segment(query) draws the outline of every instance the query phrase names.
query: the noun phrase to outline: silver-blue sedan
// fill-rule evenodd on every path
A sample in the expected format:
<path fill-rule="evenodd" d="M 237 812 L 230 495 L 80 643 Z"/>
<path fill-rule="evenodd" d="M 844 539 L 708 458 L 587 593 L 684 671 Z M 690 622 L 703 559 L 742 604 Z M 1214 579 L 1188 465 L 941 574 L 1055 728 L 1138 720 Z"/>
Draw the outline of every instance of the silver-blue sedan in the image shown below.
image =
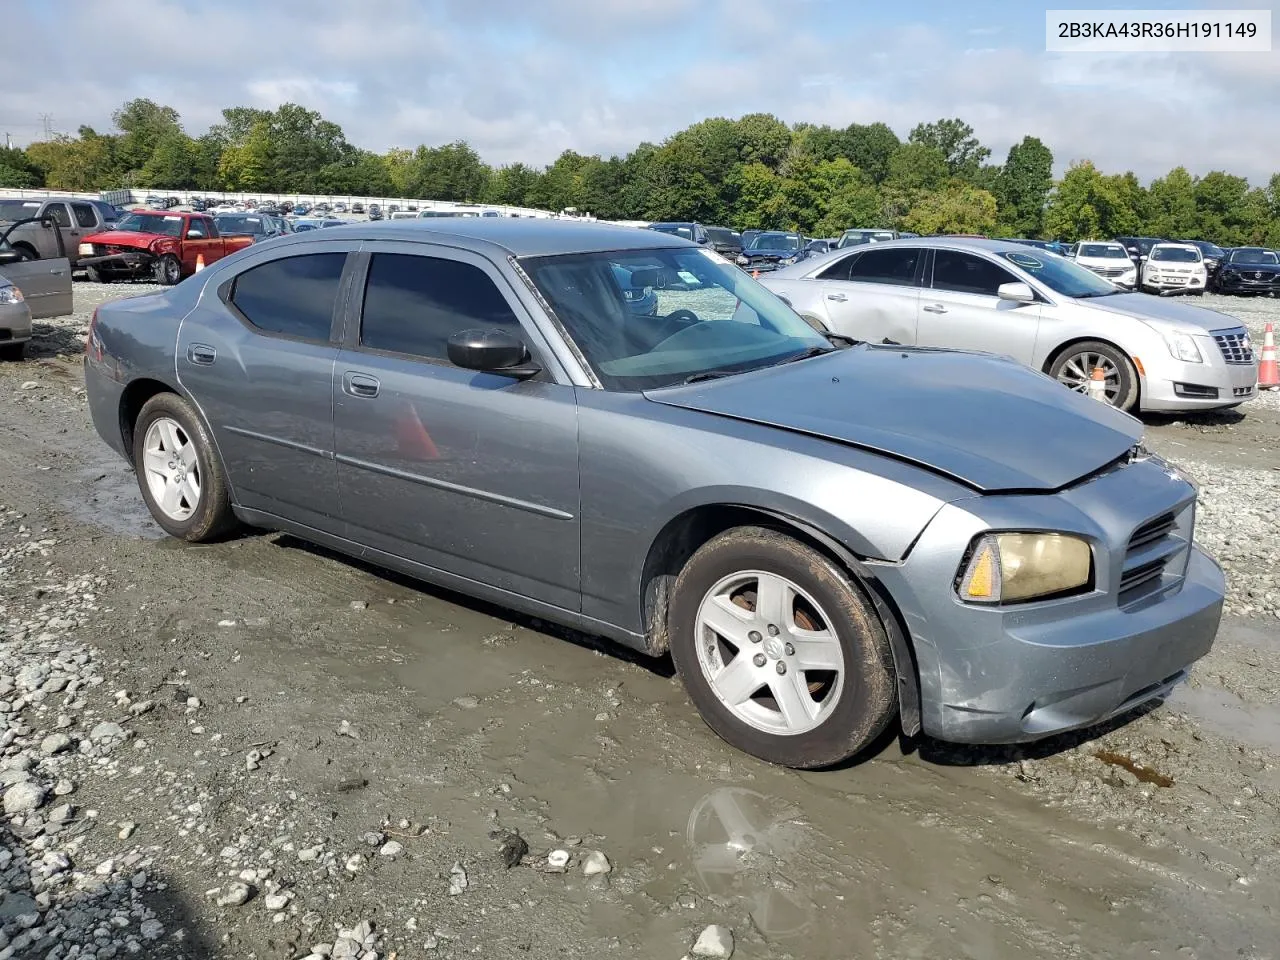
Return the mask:
<path fill-rule="evenodd" d="M 198 542 L 224 535 L 236 524 L 284 531 L 447 587 L 671 658 L 703 718 L 725 740 L 765 760 L 803 768 L 833 764 L 869 746 L 897 715 L 904 731 L 964 742 L 1018 742 L 1092 724 L 1164 695 L 1212 645 L 1225 591 L 1221 569 L 1193 545 L 1196 489 L 1180 472 L 1143 449 L 1140 421 L 1011 361 L 970 353 L 858 343 L 818 333 L 782 301 L 716 253 L 664 233 L 587 223 L 476 218 L 349 225 L 256 245 L 162 293 L 101 306 L 87 340 L 86 377 L 93 420 L 102 437 L 136 467 L 141 493 L 159 524 L 174 537 Z M 618 276 L 657 299 L 653 314 L 633 311 Z"/>

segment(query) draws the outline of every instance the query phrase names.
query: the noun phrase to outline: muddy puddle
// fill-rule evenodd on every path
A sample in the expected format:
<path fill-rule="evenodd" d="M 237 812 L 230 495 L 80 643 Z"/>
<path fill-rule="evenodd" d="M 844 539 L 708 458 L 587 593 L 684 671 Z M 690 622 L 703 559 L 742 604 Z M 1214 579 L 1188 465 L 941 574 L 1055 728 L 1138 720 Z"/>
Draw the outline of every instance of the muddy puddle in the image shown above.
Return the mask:
<path fill-rule="evenodd" d="M 1187 711 L 1207 727 L 1223 736 L 1245 742 L 1256 747 L 1280 753 L 1280 704 L 1247 703 L 1234 693 L 1210 684 L 1194 686 L 1183 684 L 1178 687 L 1168 701 L 1170 707 Z"/>

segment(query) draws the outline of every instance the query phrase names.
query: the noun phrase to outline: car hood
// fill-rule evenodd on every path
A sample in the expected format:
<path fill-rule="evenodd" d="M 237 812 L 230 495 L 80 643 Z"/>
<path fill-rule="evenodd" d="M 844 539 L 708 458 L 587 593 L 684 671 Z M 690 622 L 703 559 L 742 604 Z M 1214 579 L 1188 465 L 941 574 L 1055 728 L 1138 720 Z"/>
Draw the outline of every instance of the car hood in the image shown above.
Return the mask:
<path fill-rule="evenodd" d="M 919 465 L 982 491 L 1050 491 L 1061 489 L 1117 460 L 1141 440 L 1144 428 L 1138 420 L 1105 404 L 1069 390 L 1045 376 L 1012 361 L 986 354 L 863 344 L 818 357 L 712 381 L 645 392 L 655 402 L 780 428 L 867 449 Z"/>
<path fill-rule="evenodd" d="M 1082 266 L 1128 270 L 1135 269 L 1135 264 L 1131 260 L 1124 258 L 1086 257 L 1076 257 L 1075 262 Z"/>
<path fill-rule="evenodd" d="M 165 235 L 129 231 L 123 231 L 111 230 L 83 238 L 82 243 L 86 243 L 145 249 L 157 239 L 176 239 Z"/>
<path fill-rule="evenodd" d="M 1131 316 L 1149 322 L 1156 322 L 1194 328 L 1200 331 L 1209 331 L 1242 326 L 1243 322 L 1233 316 L 1211 309 L 1168 298 L 1160 298 L 1138 293 L 1125 293 L 1100 298 L 1075 300 L 1076 304 L 1114 314 Z"/>

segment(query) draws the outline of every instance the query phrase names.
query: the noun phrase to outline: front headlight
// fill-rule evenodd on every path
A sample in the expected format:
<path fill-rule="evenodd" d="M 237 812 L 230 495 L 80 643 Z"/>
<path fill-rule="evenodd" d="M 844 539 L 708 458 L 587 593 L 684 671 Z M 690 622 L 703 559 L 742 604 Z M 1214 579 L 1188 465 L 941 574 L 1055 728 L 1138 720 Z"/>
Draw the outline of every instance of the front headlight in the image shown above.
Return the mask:
<path fill-rule="evenodd" d="M 78 253 L 82 256 L 90 256 L 94 254 L 94 246 L 90 243 L 81 243 L 78 247 Z"/>
<path fill-rule="evenodd" d="M 778 262 L 782 265 L 792 265 L 798 261 L 798 256 L 792 256 L 787 258 L 782 259 Z"/>
<path fill-rule="evenodd" d="M 987 604 L 1011 603 L 1064 594 L 1088 587 L 1093 579 L 1092 552 L 1088 543 L 1079 537 L 1056 533 L 1000 533 L 983 535 L 976 540 L 957 578 L 957 593 L 964 602 Z"/>
<path fill-rule="evenodd" d="M 10 284 L 0 285 L 0 304 L 14 304 L 23 302 L 24 297 L 20 289 L 15 285 Z"/>
<path fill-rule="evenodd" d="M 748 265 L 750 261 L 748 257 L 744 255 L 741 255 L 736 258 L 736 263 L 743 266 Z"/>
<path fill-rule="evenodd" d="M 1200 363 L 1204 361 L 1197 344 L 1192 336 L 1182 333 L 1177 333 L 1164 336 L 1172 357 L 1182 361 L 1192 363 Z"/>

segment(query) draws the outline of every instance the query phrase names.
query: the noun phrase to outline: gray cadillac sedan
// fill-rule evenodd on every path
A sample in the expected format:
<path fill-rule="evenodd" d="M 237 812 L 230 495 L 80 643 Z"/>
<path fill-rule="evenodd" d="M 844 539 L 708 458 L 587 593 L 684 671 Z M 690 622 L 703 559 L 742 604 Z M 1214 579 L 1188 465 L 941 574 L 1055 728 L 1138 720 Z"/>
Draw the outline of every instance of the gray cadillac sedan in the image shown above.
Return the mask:
<path fill-rule="evenodd" d="M 352 225 L 257 245 L 217 263 L 170 290 L 99 307 L 86 345 L 86 382 L 96 430 L 136 468 L 142 495 L 162 528 L 185 541 L 211 540 L 240 524 L 283 531 L 480 598 L 671 658 L 702 717 L 726 741 L 767 761 L 803 768 L 829 765 L 861 751 L 898 715 L 904 732 L 963 742 L 1018 742 L 1092 724 L 1164 695 L 1212 645 L 1225 587 L 1220 568 L 1193 544 L 1196 489 L 1180 472 L 1144 450 L 1139 421 L 1012 361 L 972 353 L 866 344 L 817 332 L 777 297 L 715 253 L 668 234 L 591 223 L 481 218 Z M 619 277 L 658 299 L 653 315 L 632 311 Z"/>

